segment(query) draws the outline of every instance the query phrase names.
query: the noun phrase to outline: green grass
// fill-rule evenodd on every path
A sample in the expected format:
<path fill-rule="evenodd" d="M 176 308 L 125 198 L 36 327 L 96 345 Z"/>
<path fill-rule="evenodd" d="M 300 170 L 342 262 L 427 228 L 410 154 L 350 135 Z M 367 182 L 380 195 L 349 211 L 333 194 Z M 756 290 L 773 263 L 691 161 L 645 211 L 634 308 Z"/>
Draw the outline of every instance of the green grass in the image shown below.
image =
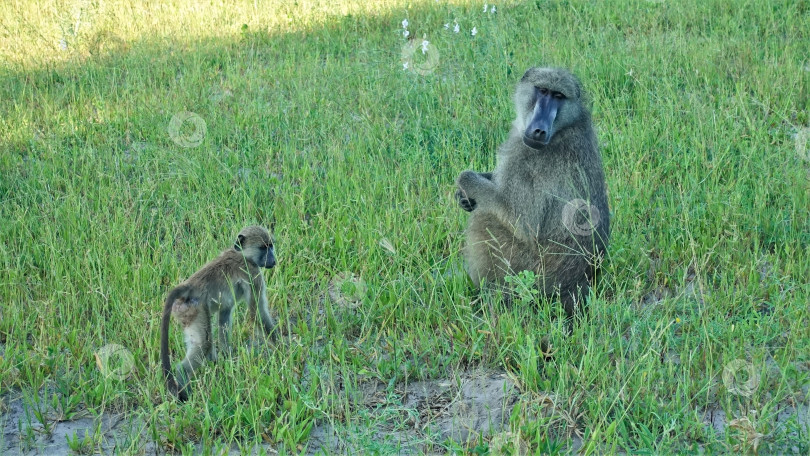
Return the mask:
<path fill-rule="evenodd" d="M 315 420 L 332 422 L 358 447 L 384 454 L 394 451 L 365 434 L 375 419 L 349 398 L 365 380 L 378 379 L 393 389 L 411 380 L 447 378 L 472 367 L 509 371 L 523 392 L 510 424 L 535 453 L 565 451 L 579 435 L 587 453 L 664 453 L 706 451 L 810 452 L 810 425 L 790 410 L 807 410 L 810 379 L 810 148 L 797 141 L 810 125 L 810 4 L 805 1 L 541 1 L 497 3 L 497 14 L 482 13 L 483 2 L 386 1 L 363 7 L 346 2 L 166 2 L 148 9 L 137 2 L 4 1 L 0 15 L 0 392 L 7 402 L 21 396 L 30 413 L 13 448 L 37 447 L 31 425 L 85 414 L 99 419 L 112 414 L 133 425 L 115 451 L 138 453 L 149 441 L 166 450 L 192 451 L 195 441 L 210 449 L 270 443 L 281 452 L 300 452 Z M 604 278 L 584 321 L 568 336 L 552 304 L 505 306 L 495 297 L 477 298 L 466 278 L 457 274 L 466 216 L 453 201 L 454 179 L 463 169 L 490 170 L 511 122 L 513 86 L 527 67 L 540 64 L 569 67 L 589 89 L 610 192 L 612 235 Z M 267 274 L 270 302 L 280 319 L 283 336 L 269 351 L 242 350 L 232 359 L 208 366 L 187 405 L 169 401 L 158 370 L 158 333 L 162 299 L 169 289 L 230 243 L 242 225 L 275 222 L 279 266 Z M 406 18 L 413 38 L 425 36 L 439 52 L 439 65 L 425 75 L 402 69 L 402 20 Z M 341 272 L 353 272 L 367 283 L 365 297 L 356 309 L 334 305 L 326 293 L 330 280 Z M 199 147 L 180 147 L 167 133 L 172 116 L 185 110 L 198 114 L 207 130 Z M 122 378 L 104 376 L 95 363 L 98 350 L 114 342 L 133 354 L 134 370 Z M 723 370 L 738 358 L 760 376 L 750 395 L 733 391 L 748 374 L 723 382 Z M 81 433 L 69 445 L 78 452 L 92 451 L 102 438 Z M 726 413 L 725 432 L 706 426 L 708 412 Z M 537 350 L 546 334 L 557 352 L 545 363 Z M 235 341 L 248 336 L 241 311 Z M 451 442 L 432 442 L 435 450 L 461 448 Z M 466 448 L 486 452 L 487 441 Z"/>

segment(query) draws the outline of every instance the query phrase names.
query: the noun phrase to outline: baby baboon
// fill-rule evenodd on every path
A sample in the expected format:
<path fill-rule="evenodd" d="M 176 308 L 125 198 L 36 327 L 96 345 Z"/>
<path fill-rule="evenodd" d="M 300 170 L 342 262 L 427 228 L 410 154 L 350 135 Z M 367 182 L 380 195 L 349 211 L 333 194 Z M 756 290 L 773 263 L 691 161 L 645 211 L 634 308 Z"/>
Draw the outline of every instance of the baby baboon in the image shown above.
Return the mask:
<path fill-rule="evenodd" d="M 586 294 L 608 242 L 609 232 L 609 216 L 604 173 L 589 110 L 583 101 L 584 95 L 580 82 L 565 69 L 529 68 L 518 84 L 515 96 L 516 117 L 508 138 L 499 148 L 495 170 L 491 173 L 462 172 L 458 179 L 456 196 L 462 209 L 471 213 L 466 234 L 467 238 L 463 253 L 468 274 L 478 287 L 484 281 L 503 286 L 505 277 L 526 269 L 538 273 L 540 291 L 547 296 L 559 296 L 569 317 L 573 315 L 580 298 Z"/>
<path fill-rule="evenodd" d="M 256 306 L 259 312 L 263 330 L 266 335 L 272 335 L 276 325 L 269 311 L 264 278 L 260 268 L 273 268 L 276 262 L 272 237 L 267 230 L 258 226 L 249 226 L 240 232 L 233 247 L 224 251 L 181 284 L 170 291 L 165 301 L 161 330 L 161 362 L 168 389 L 182 401 L 188 399 L 187 384 L 206 357 L 214 361 L 215 357 L 212 341 L 211 313 L 217 313 L 219 325 L 219 351 L 229 351 L 228 339 L 231 321 L 231 312 L 237 301 L 245 301 L 248 307 L 249 320 L 256 322 Z M 172 314 L 183 328 L 186 351 L 186 357 L 177 368 L 177 376 L 173 374 L 169 356 L 169 323 Z"/>

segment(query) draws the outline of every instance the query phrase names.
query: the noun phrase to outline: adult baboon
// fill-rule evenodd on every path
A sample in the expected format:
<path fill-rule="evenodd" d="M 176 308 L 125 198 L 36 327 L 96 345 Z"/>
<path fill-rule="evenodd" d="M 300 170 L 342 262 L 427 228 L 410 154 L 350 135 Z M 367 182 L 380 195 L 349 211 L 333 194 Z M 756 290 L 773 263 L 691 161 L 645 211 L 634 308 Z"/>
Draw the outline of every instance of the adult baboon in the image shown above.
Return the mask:
<path fill-rule="evenodd" d="M 570 73 L 562 68 L 529 68 L 518 84 L 514 99 L 517 114 L 508 138 L 499 148 L 495 170 L 491 173 L 462 172 L 457 181 L 457 196 L 460 206 L 470 214 L 463 253 L 468 274 L 478 287 L 483 281 L 503 286 L 505 277 L 525 269 L 538 273 L 540 291 L 547 296 L 559 295 L 568 316 L 572 316 L 581 297 L 586 294 L 599 262 L 605 251 L 609 235 L 609 213 L 603 168 L 588 108 L 583 101 L 584 94 L 580 82 Z"/>
<path fill-rule="evenodd" d="M 190 379 L 206 358 L 214 360 L 216 356 L 212 342 L 211 313 L 217 313 L 219 325 L 219 351 L 229 351 L 229 336 L 231 321 L 231 312 L 237 301 L 245 301 L 248 307 L 249 319 L 255 323 L 257 306 L 260 315 L 262 328 L 266 335 L 272 335 L 276 324 L 269 312 L 264 278 L 260 268 L 272 268 L 276 264 L 273 241 L 268 231 L 260 226 L 249 226 L 240 232 L 233 247 L 224 251 L 181 284 L 170 291 L 165 301 L 161 330 L 161 362 L 168 389 L 183 402 L 188 398 L 187 386 Z M 172 314 L 183 329 L 187 355 L 177 369 L 177 376 L 173 374 L 169 356 L 169 323 Z"/>

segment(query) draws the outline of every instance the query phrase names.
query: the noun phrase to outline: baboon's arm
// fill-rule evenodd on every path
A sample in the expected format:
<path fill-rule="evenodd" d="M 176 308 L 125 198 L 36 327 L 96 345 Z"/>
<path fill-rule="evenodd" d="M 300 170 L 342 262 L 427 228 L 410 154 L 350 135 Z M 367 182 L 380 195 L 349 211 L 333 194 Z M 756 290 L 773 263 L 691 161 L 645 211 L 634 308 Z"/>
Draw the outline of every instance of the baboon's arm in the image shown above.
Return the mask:
<path fill-rule="evenodd" d="M 265 336 L 274 336 L 277 323 L 270 313 L 264 284 L 262 284 L 262 290 L 258 295 L 258 307 L 262 328 Z"/>

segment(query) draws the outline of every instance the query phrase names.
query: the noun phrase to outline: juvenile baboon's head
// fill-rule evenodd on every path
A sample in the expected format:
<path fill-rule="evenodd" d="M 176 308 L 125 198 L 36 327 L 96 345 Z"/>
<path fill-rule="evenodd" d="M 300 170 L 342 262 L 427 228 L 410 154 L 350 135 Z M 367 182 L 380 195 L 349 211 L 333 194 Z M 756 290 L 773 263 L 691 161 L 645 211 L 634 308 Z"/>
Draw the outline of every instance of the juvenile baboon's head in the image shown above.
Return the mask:
<path fill-rule="evenodd" d="M 523 143 L 534 149 L 540 149 L 551 142 L 554 137 L 562 130 L 576 123 L 586 112 L 581 103 L 582 91 L 581 85 L 574 75 L 564 69 L 554 68 L 535 67 L 527 70 L 518 85 L 515 95 L 515 103 L 517 115 L 515 122 L 515 126 L 523 131 Z"/>
<path fill-rule="evenodd" d="M 274 254 L 274 249 L 273 240 L 270 234 L 265 228 L 258 226 L 250 226 L 241 230 L 234 245 L 235 250 L 242 253 L 244 258 L 260 267 L 271 268 L 276 265 L 276 260 Z"/>

